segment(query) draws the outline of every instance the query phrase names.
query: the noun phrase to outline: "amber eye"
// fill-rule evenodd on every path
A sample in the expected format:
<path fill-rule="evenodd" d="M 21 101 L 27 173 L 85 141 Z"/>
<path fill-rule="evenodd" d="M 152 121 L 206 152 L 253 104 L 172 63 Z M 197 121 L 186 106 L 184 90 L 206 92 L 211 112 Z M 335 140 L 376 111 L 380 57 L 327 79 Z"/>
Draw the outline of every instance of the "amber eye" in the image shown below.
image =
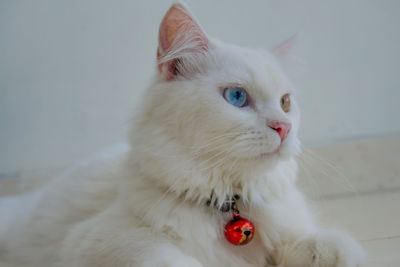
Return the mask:
<path fill-rule="evenodd" d="M 290 94 L 286 94 L 284 95 L 283 95 L 280 101 L 280 103 L 281 107 L 284 112 L 289 112 L 290 110 Z"/>

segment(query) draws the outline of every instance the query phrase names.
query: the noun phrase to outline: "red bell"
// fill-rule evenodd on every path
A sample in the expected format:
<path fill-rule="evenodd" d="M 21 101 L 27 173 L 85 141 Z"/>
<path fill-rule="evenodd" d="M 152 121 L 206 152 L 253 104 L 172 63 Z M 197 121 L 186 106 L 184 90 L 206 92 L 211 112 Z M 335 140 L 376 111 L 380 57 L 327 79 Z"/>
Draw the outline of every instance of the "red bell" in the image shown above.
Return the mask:
<path fill-rule="evenodd" d="M 252 223 L 248 220 L 244 218 L 242 218 L 237 210 L 233 212 L 233 219 L 232 219 L 226 224 L 225 229 L 225 236 L 229 242 L 233 244 L 234 245 L 244 245 L 250 242 L 252 239 L 254 235 L 254 227 Z"/>

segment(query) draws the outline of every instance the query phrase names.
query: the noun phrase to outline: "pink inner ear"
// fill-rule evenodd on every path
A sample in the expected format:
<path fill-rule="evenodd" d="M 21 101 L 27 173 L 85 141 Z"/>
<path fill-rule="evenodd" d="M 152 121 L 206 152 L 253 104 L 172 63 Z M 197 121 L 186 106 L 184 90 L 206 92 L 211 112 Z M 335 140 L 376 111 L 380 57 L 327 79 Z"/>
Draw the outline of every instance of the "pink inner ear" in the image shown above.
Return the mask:
<path fill-rule="evenodd" d="M 293 49 L 296 43 L 298 38 L 297 35 L 295 35 L 293 36 L 281 43 L 276 46 L 271 50 L 273 54 L 278 57 L 278 58 L 283 59 L 287 58 Z"/>
<path fill-rule="evenodd" d="M 161 74 L 163 74 L 168 81 L 173 78 L 175 74 L 175 70 L 176 60 L 172 59 L 165 62 L 161 60 L 168 54 L 178 50 L 182 52 L 187 52 L 187 50 L 202 49 L 206 49 L 208 46 L 208 39 L 197 22 L 185 7 L 180 4 L 174 4 L 168 11 L 162 20 L 159 31 L 159 45 L 157 53 L 157 57 L 159 61 L 158 68 Z"/>
<path fill-rule="evenodd" d="M 178 34 L 180 29 L 185 21 L 190 21 L 191 17 L 183 11 L 186 11 L 181 7 L 174 4 L 169 10 L 165 16 L 160 26 L 159 37 L 159 48 L 160 52 L 164 52 L 168 50 L 174 41 Z"/>

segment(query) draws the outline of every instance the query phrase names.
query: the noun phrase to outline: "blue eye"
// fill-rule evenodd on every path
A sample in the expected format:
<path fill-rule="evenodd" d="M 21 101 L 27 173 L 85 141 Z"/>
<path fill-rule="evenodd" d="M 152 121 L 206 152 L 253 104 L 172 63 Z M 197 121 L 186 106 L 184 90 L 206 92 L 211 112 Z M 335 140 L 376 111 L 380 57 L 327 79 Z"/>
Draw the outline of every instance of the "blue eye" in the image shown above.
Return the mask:
<path fill-rule="evenodd" d="M 242 88 L 238 87 L 228 87 L 223 90 L 223 96 L 226 100 L 228 102 L 233 105 L 237 107 L 243 107 L 247 105 L 248 103 L 247 99 L 247 95 L 246 91 Z"/>

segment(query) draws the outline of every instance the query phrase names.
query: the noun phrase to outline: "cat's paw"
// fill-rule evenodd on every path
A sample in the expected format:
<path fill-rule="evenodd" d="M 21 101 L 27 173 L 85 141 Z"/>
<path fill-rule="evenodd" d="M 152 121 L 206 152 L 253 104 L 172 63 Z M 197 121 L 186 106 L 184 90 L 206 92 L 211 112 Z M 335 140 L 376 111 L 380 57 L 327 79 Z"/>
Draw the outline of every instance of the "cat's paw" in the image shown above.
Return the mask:
<path fill-rule="evenodd" d="M 287 248 L 284 258 L 284 266 L 289 267 L 355 267 L 365 262 L 366 254 L 360 245 L 351 237 L 346 233 L 336 230 L 320 231 L 312 236 L 299 240 Z"/>

